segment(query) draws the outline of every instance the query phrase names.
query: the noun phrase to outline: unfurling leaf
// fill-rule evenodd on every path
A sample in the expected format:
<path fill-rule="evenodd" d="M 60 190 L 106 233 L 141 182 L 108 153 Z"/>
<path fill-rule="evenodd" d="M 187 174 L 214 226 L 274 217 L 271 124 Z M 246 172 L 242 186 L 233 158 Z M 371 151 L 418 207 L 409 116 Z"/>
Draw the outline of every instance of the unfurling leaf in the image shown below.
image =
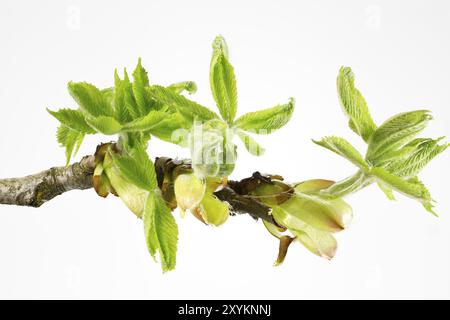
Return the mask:
<path fill-rule="evenodd" d="M 115 91 L 113 87 L 109 87 L 111 88 L 107 88 L 100 90 L 100 91 L 102 95 L 106 101 L 108 105 L 110 105 L 114 110 L 114 99 L 115 95 L 114 91 Z"/>
<path fill-rule="evenodd" d="M 126 69 L 124 69 L 124 78 L 122 83 L 124 99 L 124 104 L 127 111 L 132 117 L 130 118 L 135 119 L 143 115 L 143 114 L 140 113 L 141 111 L 138 106 L 134 95 L 133 89 L 133 85 L 129 78 L 128 74 Z"/>
<path fill-rule="evenodd" d="M 103 116 L 113 116 L 113 111 L 112 107 L 105 98 L 102 94 L 100 90 L 91 84 L 84 82 L 74 83 L 76 82 L 69 82 L 68 87 L 69 92 L 73 98 L 78 104 L 81 109 L 85 112 L 94 117 Z"/>
<path fill-rule="evenodd" d="M 368 107 L 364 98 L 358 89 L 354 86 L 354 75 L 350 67 L 341 67 L 337 79 L 337 87 L 339 99 L 344 112 L 349 119 L 349 125 L 352 130 L 363 138 L 367 143 L 376 128 L 376 126 L 369 112 Z"/>
<path fill-rule="evenodd" d="M 394 149 L 386 152 L 382 155 L 375 160 L 377 161 L 371 161 L 371 163 L 379 167 L 389 167 L 396 163 L 400 162 L 410 156 L 410 154 L 414 152 L 416 148 L 411 146 L 410 147 L 409 144 L 404 146 L 399 149 Z"/>
<path fill-rule="evenodd" d="M 420 110 L 416 111 L 408 112 L 398 114 L 385 121 L 381 126 L 377 128 L 371 137 L 369 143 L 366 158 L 370 161 L 376 164 L 379 157 L 388 152 L 399 148 L 412 141 L 415 136 L 426 127 L 428 123 L 432 118 L 428 110 Z"/>
<path fill-rule="evenodd" d="M 142 217 L 145 205 L 145 201 L 147 197 L 148 191 L 139 187 L 128 179 L 125 178 L 122 172 L 113 161 L 113 160 L 109 152 L 105 154 L 103 166 L 105 172 L 115 192 L 120 198 L 123 202 L 138 218 Z"/>
<path fill-rule="evenodd" d="M 135 112 L 129 109 L 127 104 L 125 100 L 125 90 L 132 90 L 129 81 L 127 84 L 125 80 L 121 80 L 118 74 L 116 69 L 114 73 L 114 81 L 115 85 L 114 92 L 114 114 L 116 119 L 121 123 L 128 122 L 132 120 L 133 116 L 137 115 L 137 111 Z"/>
<path fill-rule="evenodd" d="M 331 136 L 329 137 L 324 137 L 321 141 L 317 141 L 313 140 L 313 142 L 336 153 L 341 156 L 345 158 L 351 162 L 362 170 L 365 171 L 370 170 L 368 165 L 361 154 L 346 140 L 339 137 Z"/>
<path fill-rule="evenodd" d="M 368 185 L 372 182 L 371 178 L 363 172 L 359 170 L 354 174 L 344 179 L 333 184 L 329 187 L 320 191 L 320 195 L 326 197 L 335 198 L 339 198 L 348 195 L 357 191 Z"/>
<path fill-rule="evenodd" d="M 237 91 L 234 70 L 228 59 L 228 49 L 224 38 L 220 36 L 217 36 L 213 43 L 213 54 L 211 59 L 210 72 L 210 85 L 212 93 L 222 117 L 227 123 L 232 124 L 237 110 Z"/>
<path fill-rule="evenodd" d="M 155 170 L 152 161 L 148 157 L 148 153 L 143 149 L 139 147 L 132 149 L 128 155 L 114 155 L 113 157 L 114 163 L 120 171 L 121 174 L 128 180 L 135 185 L 140 188 L 148 191 L 153 190 L 157 187 L 157 183 Z"/>
<path fill-rule="evenodd" d="M 414 177 L 436 156 L 447 149 L 449 145 L 448 143 L 440 144 L 439 143 L 443 138 L 437 139 L 416 139 L 401 149 L 408 149 L 407 156 L 401 157 L 397 160 L 392 162 L 386 166 L 389 172 L 401 177 Z"/>
<path fill-rule="evenodd" d="M 47 109 L 48 112 L 64 125 L 72 129 L 81 133 L 94 134 L 95 130 L 89 126 L 85 119 L 85 117 L 81 111 L 79 110 L 65 109 L 61 109 L 57 111 L 52 111 Z"/>
<path fill-rule="evenodd" d="M 191 125 L 195 120 L 202 121 L 206 121 L 212 119 L 218 118 L 217 114 L 205 107 L 180 95 L 169 89 L 161 86 L 154 85 L 148 89 L 152 97 L 156 100 L 166 105 L 174 110 L 179 112 Z"/>
<path fill-rule="evenodd" d="M 239 128 L 243 130 L 253 132 L 257 134 L 268 134 L 275 130 L 279 129 L 285 125 L 290 119 L 292 115 L 294 108 L 295 102 L 293 98 L 290 98 L 288 103 L 282 105 L 278 105 L 272 108 L 266 109 L 261 110 L 245 114 L 237 119 L 234 123 L 235 127 Z"/>
<path fill-rule="evenodd" d="M 241 130 L 238 129 L 237 133 L 242 142 L 249 153 L 256 156 L 261 156 L 265 153 L 265 149 L 260 146 L 252 137 Z"/>
<path fill-rule="evenodd" d="M 104 116 L 99 116 L 99 117 L 87 119 L 86 120 L 89 125 L 97 131 L 103 134 L 108 135 L 113 135 L 118 133 L 122 130 L 122 126 L 114 117 Z"/>
<path fill-rule="evenodd" d="M 57 140 L 60 145 L 65 148 L 66 152 L 66 166 L 68 165 L 72 156 L 75 156 L 84 138 L 85 134 L 81 132 L 72 129 L 62 124 L 57 128 Z"/>
<path fill-rule="evenodd" d="M 194 94 L 197 90 L 197 86 L 195 82 L 191 81 L 185 81 L 181 82 L 175 83 L 167 87 L 169 89 L 178 94 L 180 94 L 184 92 L 185 91 L 189 93 L 190 94 Z"/>
<path fill-rule="evenodd" d="M 160 139 L 172 143 L 177 144 L 186 148 L 188 144 L 187 139 L 188 132 L 187 128 L 192 124 L 187 123 L 183 116 L 177 113 L 172 113 L 174 114 L 167 115 L 161 121 L 157 123 L 149 129 L 150 133 Z"/>
<path fill-rule="evenodd" d="M 159 252 L 163 272 L 169 271 L 174 269 L 176 264 L 176 258 L 178 234 L 178 228 L 175 220 L 170 210 L 166 205 L 159 191 L 150 191 L 148 195 L 146 202 L 143 219 L 144 221 L 144 229 L 147 246 L 151 255 L 154 257 L 157 252 Z"/>
<path fill-rule="evenodd" d="M 213 119 L 202 124 L 193 126 L 189 135 L 189 144 L 193 168 L 195 173 L 200 177 L 225 177 L 230 175 L 234 168 L 237 156 L 235 144 L 232 141 L 226 123 L 218 119 Z"/>
<path fill-rule="evenodd" d="M 155 215 L 157 210 L 157 203 L 156 196 L 153 192 L 149 192 L 146 197 L 143 215 L 144 232 L 146 240 L 147 247 L 152 258 L 156 261 L 156 255 L 160 247 L 159 242 L 156 231 L 155 219 Z"/>
<path fill-rule="evenodd" d="M 137 131 L 148 131 L 152 129 L 152 128 L 156 126 L 167 117 L 167 114 L 163 112 L 159 111 L 150 111 L 147 115 L 138 118 L 130 122 L 125 124 L 121 130 L 125 132 L 130 131 L 130 132 Z"/>
<path fill-rule="evenodd" d="M 370 173 L 380 182 L 386 184 L 390 188 L 395 190 L 409 197 L 419 201 L 422 203 L 426 210 L 435 215 L 437 214 L 432 210 L 433 206 L 433 201 L 429 192 L 422 182 L 421 182 L 416 178 L 407 179 L 403 179 L 397 176 L 390 173 L 384 168 L 373 168 Z"/>
<path fill-rule="evenodd" d="M 132 88 L 134 96 L 140 115 L 144 115 L 148 113 L 149 101 L 147 89 L 149 85 L 149 81 L 148 76 L 146 70 L 142 66 L 141 62 L 141 58 L 139 58 L 138 63 L 133 73 L 133 81 Z"/>

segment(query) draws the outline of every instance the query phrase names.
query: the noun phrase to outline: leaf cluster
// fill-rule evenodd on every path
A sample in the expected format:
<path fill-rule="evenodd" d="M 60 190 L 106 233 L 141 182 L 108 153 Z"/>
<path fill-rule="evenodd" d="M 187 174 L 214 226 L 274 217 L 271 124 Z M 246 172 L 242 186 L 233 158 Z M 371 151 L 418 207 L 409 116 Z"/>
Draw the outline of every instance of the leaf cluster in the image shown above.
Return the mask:
<path fill-rule="evenodd" d="M 354 175 L 335 184 L 321 193 L 325 196 L 338 197 L 346 195 L 370 184 L 375 181 L 389 199 L 394 199 L 393 190 L 412 198 L 422 203 L 426 210 L 434 214 L 433 207 L 433 200 L 428 190 L 417 176 L 424 167 L 436 156 L 444 151 L 450 144 L 441 142 L 443 137 L 437 139 L 425 138 L 417 138 L 418 134 L 425 129 L 432 117 L 428 110 L 419 110 L 401 113 L 393 116 L 377 127 L 370 114 L 366 101 L 354 83 L 354 75 L 350 67 L 341 67 L 337 79 L 338 96 L 343 110 L 349 121 L 349 127 L 367 143 L 367 152 L 364 156 L 346 140 L 340 137 L 330 136 L 314 142 L 345 158 L 358 167 L 358 172 Z"/>
<path fill-rule="evenodd" d="M 180 82 L 164 86 L 150 83 L 147 71 L 143 67 L 140 58 L 130 78 L 125 68 L 121 76 L 116 69 L 114 75 L 114 86 L 105 88 L 99 88 L 87 82 L 68 82 L 68 90 L 78 107 L 74 109 L 47 110 L 60 122 L 57 132 L 57 140 L 66 150 L 66 164 L 77 153 L 86 135 L 100 134 L 117 136 L 115 147 L 107 145 L 96 156 L 96 168 L 94 174 L 94 184 L 96 192 L 104 198 L 110 193 L 119 196 L 132 212 L 144 220 L 144 228 L 148 249 L 153 257 L 158 253 L 164 271 L 175 268 L 178 231 L 176 223 L 158 188 L 154 166 L 147 153 L 148 141 L 153 137 L 185 147 L 190 147 L 193 160 L 199 152 L 193 147 L 199 143 L 193 129 L 199 123 L 206 135 L 212 138 L 201 144 L 200 153 L 207 149 L 211 154 L 212 163 L 193 162 L 194 171 L 200 176 L 227 176 L 232 172 L 236 158 L 236 147 L 232 141 L 234 133 L 242 140 L 247 150 L 255 155 L 261 155 L 264 151 L 248 133 L 267 134 L 284 126 L 290 119 L 295 106 L 292 98 L 288 103 L 271 108 L 245 114 L 236 120 L 237 104 L 237 91 L 234 70 L 228 58 L 228 50 L 224 39 L 219 36 L 214 41 L 210 69 L 210 86 L 219 114 L 183 95 L 186 92 L 190 94 L 195 93 L 197 87 L 193 81 Z M 231 156 L 231 163 L 224 163 L 224 158 Z"/>

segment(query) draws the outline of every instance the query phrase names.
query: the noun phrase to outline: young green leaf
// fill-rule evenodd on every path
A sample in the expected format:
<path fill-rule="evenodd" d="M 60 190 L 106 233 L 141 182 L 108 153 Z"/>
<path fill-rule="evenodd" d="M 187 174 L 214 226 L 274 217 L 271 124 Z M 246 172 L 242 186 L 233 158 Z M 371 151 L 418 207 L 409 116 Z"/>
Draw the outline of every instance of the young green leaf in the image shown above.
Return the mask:
<path fill-rule="evenodd" d="M 165 203 L 160 193 L 156 191 L 150 191 L 148 197 L 144 212 L 144 230 L 147 244 L 150 254 L 154 257 L 157 251 L 160 255 L 163 272 L 169 271 L 174 269 L 176 264 L 176 258 L 178 234 L 178 228 L 175 220 L 170 210 Z"/>
<path fill-rule="evenodd" d="M 180 82 L 172 84 L 173 85 L 168 86 L 168 90 L 169 89 L 178 94 L 180 94 L 184 92 L 185 91 L 189 93 L 190 94 L 194 94 L 197 90 L 197 86 L 195 82 L 191 81 L 183 81 L 185 82 Z"/>
<path fill-rule="evenodd" d="M 125 107 L 131 115 L 133 120 L 141 116 L 139 107 L 138 106 L 134 96 L 132 84 L 130 80 L 126 69 L 124 69 L 123 90 Z"/>
<path fill-rule="evenodd" d="M 381 156 L 387 152 L 398 148 L 410 142 L 418 133 L 424 129 L 432 118 L 428 110 L 416 110 L 418 111 L 407 112 L 398 114 L 385 121 L 380 127 L 378 127 L 371 137 L 369 143 L 366 158 L 374 162 Z"/>
<path fill-rule="evenodd" d="M 113 116 L 113 111 L 112 106 L 108 103 L 107 99 L 103 96 L 100 90 L 91 84 L 84 82 L 74 83 L 76 82 L 68 82 L 68 88 L 69 92 L 74 99 L 78 104 L 83 111 L 95 117 L 104 115 L 105 116 Z"/>
<path fill-rule="evenodd" d="M 148 114 L 142 117 L 136 119 L 124 125 L 122 130 L 125 131 L 146 131 L 150 130 L 155 126 L 165 119 L 167 116 L 167 114 L 163 112 L 157 111 L 150 111 Z"/>
<path fill-rule="evenodd" d="M 92 118 L 87 118 L 86 120 L 89 125 L 97 131 L 106 135 L 111 135 L 116 134 L 121 131 L 122 127 L 122 126 L 114 117 L 108 116 L 98 116 L 100 117 Z"/>
<path fill-rule="evenodd" d="M 106 174 L 110 182 L 112 187 L 121 200 L 128 208 L 132 212 L 139 218 L 142 218 L 148 191 L 139 187 L 126 178 L 114 162 L 111 153 L 107 152 L 104 159 L 103 164 L 104 171 Z"/>
<path fill-rule="evenodd" d="M 125 100 L 125 90 L 127 89 L 127 85 L 125 81 L 120 79 L 116 69 L 114 73 L 114 81 L 115 85 L 114 92 L 114 108 L 115 118 L 121 123 L 125 123 L 131 121 L 133 113 L 128 109 Z"/>
<path fill-rule="evenodd" d="M 85 118 L 82 112 L 78 110 L 66 109 L 61 109 L 57 111 L 52 111 L 48 109 L 46 110 L 64 125 L 78 132 L 91 134 L 95 133 L 95 130 L 89 126 L 89 124 L 85 120 Z"/>
<path fill-rule="evenodd" d="M 245 114 L 236 120 L 234 124 L 236 127 L 246 131 L 250 131 L 259 134 L 268 134 L 275 130 L 279 129 L 285 125 L 290 119 L 292 115 L 294 108 L 295 102 L 293 98 L 290 98 L 288 103 L 282 105 L 278 105 L 272 108 L 265 109 Z"/>
<path fill-rule="evenodd" d="M 349 125 L 352 130 L 363 138 L 367 142 L 376 128 L 376 126 L 369 112 L 368 107 L 364 98 L 358 89 L 354 86 L 354 75 L 350 67 L 341 67 L 337 79 L 337 87 L 339 99 L 344 112 L 349 119 Z"/>
<path fill-rule="evenodd" d="M 234 169 L 237 156 L 236 147 L 231 138 L 225 122 L 218 119 L 214 119 L 199 125 L 195 125 L 190 132 L 189 137 L 189 144 L 191 155 L 192 167 L 195 173 L 201 177 L 216 176 L 225 177 L 231 174 Z"/>
<path fill-rule="evenodd" d="M 373 180 L 362 171 L 360 170 L 353 175 L 352 175 L 344 179 L 333 184 L 329 187 L 320 191 L 319 194 L 325 197 L 334 198 L 339 198 L 344 196 L 355 192 L 363 188 L 371 183 Z"/>
<path fill-rule="evenodd" d="M 437 139 L 416 139 L 409 144 L 402 148 L 414 148 L 414 152 L 409 152 L 408 157 L 399 159 L 398 161 L 394 161 L 387 166 L 388 171 L 398 176 L 403 177 L 411 177 L 415 176 L 436 156 L 445 150 L 446 150 L 449 145 L 448 143 L 440 144 L 439 143 L 444 137 Z"/>
<path fill-rule="evenodd" d="M 205 107 L 200 105 L 197 103 L 188 99 L 181 95 L 176 93 L 169 89 L 161 86 L 155 85 L 149 88 L 150 93 L 153 98 L 162 103 L 167 105 L 180 113 L 188 122 L 192 124 L 195 120 L 202 121 L 206 121 L 212 119 L 218 118 L 217 114 Z"/>
<path fill-rule="evenodd" d="M 371 173 L 378 181 L 385 184 L 389 187 L 407 196 L 416 200 L 420 201 L 427 210 L 436 216 L 432 209 L 433 205 L 432 206 L 433 201 L 431 197 L 429 192 L 422 182 L 421 182 L 416 178 L 406 180 L 399 177 L 390 173 L 384 168 L 372 168 Z"/>
<path fill-rule="evenodd" d="M 146 240 L 147 247 L 152 258 L 156 261 L 156 255 L 160 247 L 156 231 L 155 221 L 155 217 L 157 209 L 156 194 L 155 196 L 153 192 L 149 192 L 145 203 L 143 217 L 144 232 Z"/>
<path fill-rule="evenodd" d="M 342 138 L 333 136 L 325 137 L 320 141 L 313 140 L 314 143 L 328 149 L 345 158 L 351 162 L 362 170 L 365 171 L 370 170 L 368 165 L 360 153 L 346 140 Z"/>
<path fill-rule="evenodd" d="M 134 96 L 139 110 L 139 114 L 142 115 L 146 114 L 149 110 L 148 109 L 148 93 L 146 89 L 149 85 L 149 81 L 148 76 L 146 70 L 142 66 L 141 62 L 141 58 L 139 58 L 138 63 L 133 73 L 133 82 L 132 87 Z"/>
<path fill-rule="evenodd" d="M 235 117 L 237 109 L 237 91 L 234 70 L 228 59 L 227 45 L 224 38 L 220 36 L 217 36 L 213 43 L 213 53 L 210 68 L 210 87 L 218 108 L 223 119 L 230 124 L 232 123 Z"/>
<path fill-rule="evenodd" d="M 85 135 L 84 133 L 74 130 L 68 127 L 61 123 L 57 130 L 57 140 L 60 145 L 66 149 L 66 166 L 68 165 L 72 156 L 75 156 L 78 150 L 81 145 Z"/>
<path fill-rule="evenodd" d="M 103 89 L 100 91 L 102 95 L 106 101 L 111 107 L 113 110 L 114 108 L 114 87 L 111 87 Z"/>
<path fill-rule="evenodd" d="M 187 136 L 188 132 L 187 128 L 192 124 L 186 122 L 184 117 L 177 113 L 173 113 L 168 115 L 162 120 L 150 128 L 149 131 L 151 134 L 162 140 L 182 146 L 187 146 Z"/>
<path fill-rule="evenodd" d="M 119 137 L 118 142 L 121 148 L 128 150 L 128 149 L 132 149 L 138 147 L 140 147 L 146 149 L 148 145 L 148 141 L 151 137 L 148 133 L 139 131 L 135 132 L 130 131 L 126 132 L 121 132 L 119 133 Z"/>
<path fill-rule="evenodd" d="M 396 149 L 390 150 L 386 152 L 375 160 L 371 160 L 371 162 L 373 166 L 384 167 L 390 167 L 392 164 L 401 162 L 412 154 L 416 149 L 416 147 L 413 147 L 405 145 L 399 149 Z"/>
<path fill-rule="evenodd" d="M 261 156 L 265 153 L 265 149 L 260 146 L 254 139 L 243 131 L 238 129 L 237 133 L 242 142 L 249 153 L 256 156 Z"/>
<path fill-rule="evenodd" d="M 154 166 L 152 162 L 149 158 L 146 151 L 140 147 L 136 147 L 131 150 L 128 155 L 114 155 L 113 158 L 114 162 L 117 166 L 124 177 L 132 183 L 139 187 L 139 188 L 151 191 L 157 188 L 157 182 L 155 170 Z"/>

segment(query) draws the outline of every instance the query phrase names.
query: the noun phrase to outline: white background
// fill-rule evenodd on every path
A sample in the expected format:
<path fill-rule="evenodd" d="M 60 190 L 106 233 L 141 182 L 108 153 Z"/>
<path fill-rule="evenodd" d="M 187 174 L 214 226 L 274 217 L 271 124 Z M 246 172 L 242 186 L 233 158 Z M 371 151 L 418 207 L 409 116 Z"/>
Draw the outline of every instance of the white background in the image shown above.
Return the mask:
<path fill-rule="evenodd" d="M 364 145 L 350 130 L 337 102 L 335 80 L 340 65 L 350 65 L 356 74 L 357 84 L 367 99 L 374 119 L 379 123 L 394 113 L 425 107 L 433 111 L 435 119 L 425 133 L 433 137 L 449 135 L 450 107 L 450 3 L 445 1 L 170 1 L 0 1 L 0 177 L 22 176 L 64 163 L 64 153 L 55 140 L 56 121 L 46 113 L 45 108 L 76 107 L 65 89 L 69 80 L 91 82 L 101 87 L 111 86 L 114 67 L 133 69 L 140 55 L 152 82 L 165 85 L 176 81 L 195 80 L 199 87 L 195 100 L 213 107 L 208 78 L 211 42 L 218 33 L 226 37 L 237 76 L 240 114 L 286 101 L 291 95 L 297 99 L 297 107 L 291 123 L 277 133 L 257 139 L 269 150 L 263 158 L 255 158 L 242 151 L 233 178 L 242 178 L 256 170 L 281 174 L 291 181 L 313 178 L 341 179 L 356 170 L 351 164 L 328 151 L 313 144 L 310 139 L 332 134 L 346 137 L 363 151 Z M 389 201 L 374 185 L 349 197 L 355 216 L 352 227 L 338 235 L 339 249 L 334 261 L 326 261 L 311 254 L 299 245 L 293 245 L 283 266 L 272 267 L 278 244 L 261 225 L 244 216 L 233 217 L 221 228 L 205 227 L 191 216 L 179 221 L 180 235 L 177 270 L 163 275 L 147 253 L 141 223 L 115 198 L 100 199 L 92 190 L 66 193 L 38 209 L 0 206 L 0 298 L 293 298 L 450 298 L 450 240 L 449 157 L 448 152 L 432 162 L 420 175 L 438 203 L 439 218 L 434 218 L 417 203 L 399 195 L 396 202 Z M 186 151 L 153 139 L 149 150 L 152 156 L 188 156 Z M 97 143 L 110 137 L 88 137 L 77 158 L 93 152 Z"/>

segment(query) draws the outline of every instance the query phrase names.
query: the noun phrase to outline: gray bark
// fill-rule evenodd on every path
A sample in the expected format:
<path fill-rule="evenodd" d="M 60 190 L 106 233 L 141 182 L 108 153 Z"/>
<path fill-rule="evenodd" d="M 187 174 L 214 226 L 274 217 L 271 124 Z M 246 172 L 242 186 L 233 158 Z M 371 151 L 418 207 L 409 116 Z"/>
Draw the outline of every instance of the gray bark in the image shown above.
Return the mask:
<path fill-rule="evenodd" d="M 36 174 L 18 178 L 0 179 L 0 204 L 4 204 L 35 207 L 39 207 L 44 203 L 65 192 L 76 189 L 82 190 L 92 188 L 92 176 L 94 169 L 94 156 L 86 156 L 79 162 L 74 163 L 67 167 L 54 167 Z"/>

